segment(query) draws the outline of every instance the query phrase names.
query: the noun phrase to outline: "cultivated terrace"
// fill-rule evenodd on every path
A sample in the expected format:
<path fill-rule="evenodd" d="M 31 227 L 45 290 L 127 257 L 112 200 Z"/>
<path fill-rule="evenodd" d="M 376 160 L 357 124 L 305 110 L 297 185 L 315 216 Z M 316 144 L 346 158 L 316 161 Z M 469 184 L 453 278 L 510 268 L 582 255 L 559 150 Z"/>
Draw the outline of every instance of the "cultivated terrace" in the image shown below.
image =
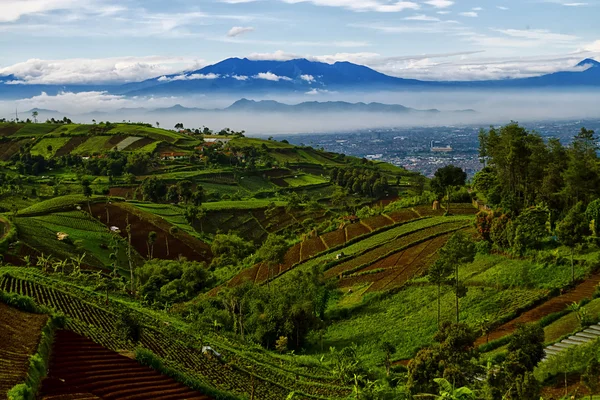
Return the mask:
<path fill-rule="evenodd" d="M 514 123 L 480 132 L 480 157 L 484 168 L 471 179 L 454 165 L 440 168 L 431 180 L 397 167 L 276 140 L 255 139 L 231 130 L 187 129 L 180 123 L 172 131 L 147 124 L 99 122 L 83 126 L 66 118 L 44 122 L 0 122 L 0 398 L 20 399 L 356 399 L 391 400 L 429 398 L 450 399 L 537 399 L 582 398 L 600 394 L 600 170 L 596 134 L 584 128 L 573 132 L 573 143 L 546 140 Z"/>

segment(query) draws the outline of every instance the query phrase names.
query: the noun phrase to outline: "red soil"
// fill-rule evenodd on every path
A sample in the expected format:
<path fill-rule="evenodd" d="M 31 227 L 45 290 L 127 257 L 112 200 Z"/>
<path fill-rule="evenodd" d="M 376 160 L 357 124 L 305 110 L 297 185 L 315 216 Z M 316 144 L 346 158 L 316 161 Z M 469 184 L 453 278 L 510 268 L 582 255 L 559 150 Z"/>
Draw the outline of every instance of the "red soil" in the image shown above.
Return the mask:
<path fill-rule="evenodd" d="M 537 321 L 544 317 L 553 313 L 563 311 L 574 302 L 579 302 L 586 298 L 592 298 L 597 286 L 600 284 L 600 274 L 596 274 L 591 277 L 568 292 L 562 295 L 555 297 L 532 309 L 522 314 L 518 317 L 508 322 L 494 330 L 489 336 L 490 341 L 498 339 L 511 334 L 516 330 L 518 325 Z M 476 345 L 481 345 L 486 343 L 486 338 L 482 337 L 477 340 Z"/>
<path fill-rule="evenodd" d="M 372 230 L 372 231 L 392 224 L 394 221 L 390 218 L 383 215 L 379 215 L 379 216 L 370 217 L 362 220 L 363 224 L 364 224 Z"/>
<path fill-rule="evenodd" d="M 89 138 L 86 136 L 75 136 L 70 138 L 68 142 L 66 144 L 56 151 L 55 156 L 56 157 L 64 156 L 65 155 L 69 154 Z"/>
<path fill-rule="evenodd" d="M 116 226 L 120 228 L 122 237 L 127 239 L 126 224 L 127 215 L 131 224 L 132 240 L 132 245 L 138 253 L 144 257 L 148 256 L 148 248 L 147 241 L 149 232 L 153 231 L 157 233 L 157 237 L 154 247 L 153 254 L 154 258 L 163 259 L 177 259 L 179 255 L 183 256 L 192 261 L 210 261 L 212 254 L 208 245 L 192 237 L 188 234 L 179 230 L 176 237 L 169 233 L 170 224 L 157 218 L 153 223 L 147 220 L 140 218 L 137 213 L 130 212 L 122 207 L 119 203 L 115 203 L 107 205 L 103 203 L 92 204 L 92 215 L 95 217 L 100 217 L 99 221 L 108 226 Z M 109 223 L 106 222 L 106 207 L 108 207 L 109 213 Z M 166 239 L 168 238 L 169 255 L 167 254 Z"/>
<path fill-rule="evenodd" d="M 51 396 L 88 393 L 103 399 L 138 400 L 165 399 L 210 400 L 208 396 L 195 392 L 170 378 L 139 364 L 135 361 L 105 348 L 84 337 L 68 331 L 59 331 L 56 336 L 53 348 L 48 377 L 43 381 L 41 392 L 44 398 L 56 398 Z"/>
<path fill-rule="evenodd" d="M 0 347 L 0 397 L 14 386 L 25 381 L 29 367 L 29 357 L 36 352 L 41 336 L 41 330 L 49 318 L 45 315 L 41 315 L 26 313 L 10 307 L 0 302 L 0 343 L 3 343 Z"/>
<path fill-rule="evenodd" d="M 353 223 L 355 224 L 350 224 L 346 226 L 346 240 L 349 241 L 356 237 L 361 236 L 370 232 L 372 231 L 367 226 L 362 223 Z"/>

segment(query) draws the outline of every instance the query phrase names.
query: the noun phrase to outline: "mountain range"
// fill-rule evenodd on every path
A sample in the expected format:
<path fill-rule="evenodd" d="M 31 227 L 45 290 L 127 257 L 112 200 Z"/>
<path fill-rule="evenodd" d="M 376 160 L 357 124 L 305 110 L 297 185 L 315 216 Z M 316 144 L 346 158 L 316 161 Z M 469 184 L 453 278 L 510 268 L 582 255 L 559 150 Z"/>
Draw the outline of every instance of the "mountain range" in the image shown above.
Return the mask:
<path fill-rule="evenodd" d="M 331 64 L 300 59 L 285 61 L 270 61 L 230 58 L 216 64 L 197 70 L 162 76 L 140 82 L 117 85 L 92 84 L 88 85 L 54 85 L 18 84 L 18 78 L 12 75 L 0 76 L 0 98 L 26 98 L 45 92 L 51 96 L 63 91 L 77 92 L 90 91 L 104 91 L 114 94 L 130 96 L 210 94 L 232 94 L 239 95 L 276 93 L 281 94 L 302 94 L 307 93 L 364 91 L 362 92 L 443 89 L 492 89 L 543 88 L 564 88 L 568 87 L 589 88 L 600 88 L 600 63 L 592 59 L 583 60 L 571 70 L 527 78 L 480 81 L 425 81 L 392 77 L 376 71 L 368 67 L 347 62 L 338 62 Z"/>
<path fill-rule="evenodd" d="M 270 100 L 255 101 L 244 98 L 225 108 L 213 109 L 187 107 L 177 104 L 171 107 L 150 109 L 146 108 L 122 108 L 111 113 L 125 116 L 149 114 L 155 115 L 164 114 L 207 113 L 250 113 L 255 114 L 264 113 L 298 114 L 305 113 L 309 114 L 328 113 L 372 113 L 401 114 L 405 115 L 412 114 L 475 113 L 473 109 L 449 111 L 441 111 L 436 109 L 420 110 L 396 104 L 370 103 L 352 103 L 340 101 L 320 102 L 314 101 L 301 103 L 292 105 Z M 62 117 L 61 111 L 33 109 L 24 113 L 28 115 L 37 110 L 42 118 L 57 117 Z M 93 117 L 107 114 L 100 111 L 92 111 L 84 115 L 88 117 Z"/>

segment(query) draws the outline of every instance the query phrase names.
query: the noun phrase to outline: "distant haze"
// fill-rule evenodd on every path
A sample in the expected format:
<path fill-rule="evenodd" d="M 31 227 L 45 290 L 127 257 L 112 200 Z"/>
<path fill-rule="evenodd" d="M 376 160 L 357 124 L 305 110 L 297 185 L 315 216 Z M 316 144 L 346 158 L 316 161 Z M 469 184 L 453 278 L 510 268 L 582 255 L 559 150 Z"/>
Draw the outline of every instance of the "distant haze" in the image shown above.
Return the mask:
<path fill-rule="evenodd" d="M 227 107 L 239 99 L 225 96 L 213 97 L 198 96 L 182 97 L 125 97 L 97 92 L 77 93 L 65 93 L 54 96 L 43 95 L 17 101 L 0 101 L 0 117 L 14 118 L 16 107 L 20 110 L 20 119 L 32 118 L 24 112 L 35 108 L 46 110 L 57 110 L 56 114 L 40 111 L 39 120 L 66 115 L 77 122 L 106 121 L 120 121 L 124 120 L 151 123 L 160 122 L 161 127 L 170 128 L 180 121 L 188 128 L 207 126 L 215 130 L 227 127 L 237 130 L 245 130 L 250 134 L 277 134 L 350 131 L 373 128 L 420 126 L 463 125 L 478 125 L 503 124 L 514 120 L 519 122 L 558 119 L 599 118 L 600 93 L 592 90 L 570 91 L 470 91 L 448 91 L 431 92 L 328 93 L 312 96 L 304 95 L 253 97 L 254 100 L 269 99 L 288 104 L 295 104 L 306 101 L 380 102 L 387 104 L 397 104 L 416 109 L 437 109 L 443 112 L 436 115 L 375 113 L 317 113 L 303 114 L 274 113 L 214 112 L 156 113 L 151 110 L 171 107 L 177 103 L 187 107 L 210 109 Z M 452 111 L 472 108 L 477 113 L 457 113 Z"/>

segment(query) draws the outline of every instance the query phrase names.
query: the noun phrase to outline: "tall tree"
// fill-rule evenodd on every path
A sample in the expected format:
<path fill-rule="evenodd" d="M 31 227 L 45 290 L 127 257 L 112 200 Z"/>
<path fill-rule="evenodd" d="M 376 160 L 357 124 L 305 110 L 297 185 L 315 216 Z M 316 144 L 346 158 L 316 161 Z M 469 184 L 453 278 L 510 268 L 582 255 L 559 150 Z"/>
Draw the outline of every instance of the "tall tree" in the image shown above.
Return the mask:
<path fill-rule="evenodd" d="M 568 168 L 563 172 L 563 176 L 565 183 L 564 194 L 571 204 L 575 204 L 580 201 L 587 203 L 598 194 L 600 185 L 600 172 L 598 164 L 597 147 L 597 139 L 593 131 L 582 128 L 580 132 L 575 136 L 572 144 L 568 150 Z"/>
<path fill-rule="evenodd" d="M 450 214 L 450 199 L 451 191 L 456 187 L 465 185 L 466 181 L 467 175 L 462 169 L 453 165 L 448 165 L 448 166 L 438 169 L 435 173 L 434 177 L 431 182 L 431 187 L 438 195 L 442 196 L 446 195 L 447 201 L 446 212 Z"/>
<path fill-rule="evenodd" d="M 154 244 L 155 243 L 157 238 L 157 233 L 154 231 L 152 231 L 148 233 L 147 243 L 148 251 L 148 260 L 152 260 L 153 256 L 153 252 Z"/>
<path fill-rule="evenodd" d="M 590 400 L 592 400 L 594 394 L 600 390 L 600 364 L 597 358 L 594 356 L 588 365 L 587 365 L 585 373 L 581 377 L 582 382 L 590 392 Z"/>
<path fill-rule="evenodd" d="M 476 249 L 475 245 L 469 236 L 461 231 L 457 231 L 441 250 L 437 263 L 443 265 L 442 269 L 444 272 L 449 269 L 454 269 L 453 288 L 455 292 L 456 322 L 460 322 L 459 309 L 459 299 L 465 296 L 467 290 L 465 286 L 460 284 L 459 277 L 459 267 L 473 262 L 476 254 Z"/>
<path fill-rule="evenodd" d="M 578 202 L 568 213 L 564 219 L 557 225 L 556 233 L 560 242 L 570 248 L 571 270 L 571 281 L 575 282 L 574 253 L 575 247 L 583 242 L 585 236 L 588 234 L 589 226 L 585 217 L 585 207 L 582 202 Z"/>
<path fill-rule="evenodd" d="M 437 324 L 439 329 L 441 321 L 441 286 L 445 284 L 449 283 L 449 279 L 453 272 L 453 266 L 449 263 L 439 259 L 428 269 L 428 280 L 432 283 L 436 284 L 437 288 Z"/>

